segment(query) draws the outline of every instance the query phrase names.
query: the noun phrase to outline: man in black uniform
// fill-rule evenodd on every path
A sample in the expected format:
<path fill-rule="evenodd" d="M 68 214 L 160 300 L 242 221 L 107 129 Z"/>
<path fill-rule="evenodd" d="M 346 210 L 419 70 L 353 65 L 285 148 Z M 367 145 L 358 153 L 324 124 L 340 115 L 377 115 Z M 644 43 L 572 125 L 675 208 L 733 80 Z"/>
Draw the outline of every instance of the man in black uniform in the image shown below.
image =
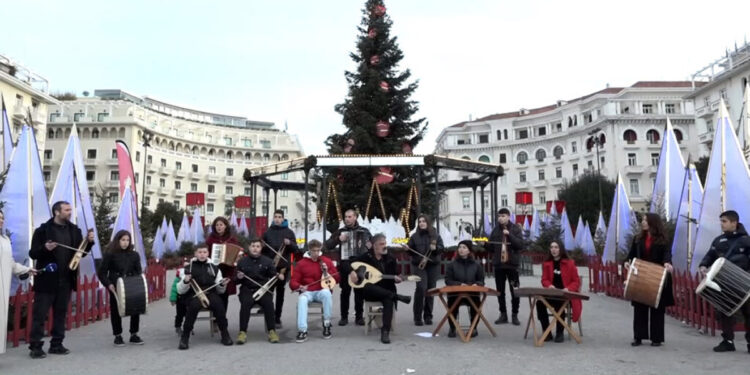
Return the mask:
<path fill-rule="evenodd" d="M 508 319 L 505 298 L 505 282 L 508 281 L 511 296 L 512 312 L 512 323 L 515 325 L 520 325 L 517 315 L 519 310 L 520 300 L 515 294 L 514 290 L 519 287 L 519 274 L 518 269 L 520 262 L 520 253 L 523 248 L 523 234 L 521 228 L 510 222 L 510 212 L 507 208 L 503 208 L 498 211 L 497 223 L 489 238 L 490 243 L 486 244 L 487 250 L 493 254 L 493 263 L 496 288 L 500 293 L 498 297 L 500 313 L 500 317 L 495 322 L 495 324 L 504 324 L 508 323 Z M 503 242 L 506 243 L 506 257 L 504 260 L 502 252 Z"/>
<path fill-rule="evenodd" d="M 284 210 L 275 210 L 272 224 L 263 235 L 263 240 L 267 245 L 263 245 L 262 255 L 273 260 L 277 256 L 276 252 L 279 252 L 284 257 L 278 263 L 276 270 L 279 271 L 283 270 L 284 278 L 277 281 L 275 288 L 275 324 L 278 329 L 282 328 L 281 318 L 284 300 L 285 286 L 290 277 L 290 264 L 286 261 L 290 260 L 291 254 L 298 254 L 299 250 L 294 232 L 288 226 L 288 222 L 284 217 Z M 269 249 L 268 244 L 274 249 Z"/>

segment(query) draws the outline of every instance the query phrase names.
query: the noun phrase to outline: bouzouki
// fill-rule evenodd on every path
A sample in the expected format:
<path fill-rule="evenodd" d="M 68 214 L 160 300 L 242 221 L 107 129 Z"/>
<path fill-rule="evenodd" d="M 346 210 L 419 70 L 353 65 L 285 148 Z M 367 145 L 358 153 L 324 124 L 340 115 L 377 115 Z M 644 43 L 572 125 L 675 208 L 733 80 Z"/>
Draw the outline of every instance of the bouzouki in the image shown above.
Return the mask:
<path fill-rule="evenodd" d="M 352 270 L 357 274 L 357 283 L 350 282 L 351 288 L 361 288 L 368 284 L 374 284 L 384 279 L 395 279 L 397 275 L 385 275 L 376 268 L 368 264 L 361 262 L 355 262 L 351 263 Z M 409 275 L 403 280 L 408 281 L 421 281 L 420 276 Z"/>

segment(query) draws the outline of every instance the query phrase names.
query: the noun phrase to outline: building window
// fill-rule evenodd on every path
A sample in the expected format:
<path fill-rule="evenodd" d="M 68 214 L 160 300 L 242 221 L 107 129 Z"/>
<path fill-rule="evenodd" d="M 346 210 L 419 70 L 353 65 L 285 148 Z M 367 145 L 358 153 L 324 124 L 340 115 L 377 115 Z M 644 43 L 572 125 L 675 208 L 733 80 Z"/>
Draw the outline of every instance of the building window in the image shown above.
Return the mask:
<path fill-rule="evenodd" d="M 138 183 L 139 181 L 139 173 L 135 173 L 135 182 Z"/>
<path fill-rule="evenodd" d="M 652 153 L 651 156 L 651 165 L 654 166 L 658 166 L 660 158 L 660 157 L 659 153 Z"/>
<path fill-rule="evenodd" d="M 629 129 L 624 132 L 623 136 L 623 140 L 627 142 L 627 144 L 634 144 L 637 140 L 637 136 L 635 132 L 635 131 Z"/>
<path fill-rule="evenodd" d="M 506 129 L 503 130 L 503 135 L 505 140 L 508 140 L 508 130 Z"/>
<path fill-rule="evenodd" d="M 96 159 L 97 155 L 97 150 L 95 149 L 90 149 L 88 150 L 87 151 L 87 159 L 91 159 L 92 160 Z"/>
<path fill-rule="evenodd" d="M 95 179 L 95 171 L 86 171 L 86 180 L 89 181 L 94 181 Z"/>
<path fill-rule="evenodd" d="M 683 135 L 681 131 L 678 129 L 674 129 L 674 134 L 676 139 L 679 145 L 680 144 L 681 144 L 683 139 Z"/>
<path fill-rule="evenodd" d="M 546 135 L 546 127 L 539 127 L 538 130 L 538 134 L 539 136 L 543 136 Z"/>
<path fill-rule="evenodd" d="M 480 134 L 479 137 L 479 142 L 480 144 L 485 143 L 489 143 L 489 135 L 487 134 Z"/>
<path fill-rule="evenodd" d="M 43 174 L 43 178 L 45 182 L 49 182 L 51 179 L 51 171 L 44 171 Z"/>
<path fill-rule="evenodd" d="M 117 159 L 117 150 L 115 149 L 114 148 L 111 152 L 111 159 Z"/>
<path fill-rule="evenodd" d="M 196 164 L 192 164 L 191 167 L 192 172 L 194 173 L 198 173 L 199 170 L 199 166 Z"/>
<path fill-rule="evenodd" d="M 119 197 L 118 193 L 116 192 L 110 192 L 108 196 L 108 201 L 111 203 L 118 203 Z"/>
<path fill-rule="evenodd" d="M 227 168 L 226 171 L 226 176 L 230 177 L 233 176 L 233 168 Z"/>
<path fill-rule="evenodd" d="M 181 190 L 181 181 L 176 181 L 175 180 L 174 185 L 175 190 Z"/>
<path fill-rule="evenodd" d="M 80 112 L 74 114 L 74 118 L 73 121 L 76 122 L 80 122 L 83 117 L 84 117 L 84 113 Z"/>
<path fill-rule="evenodd" d="M 490 159 L 489 156 L 485 155 L 483 155 L 478 158 L 478 160 L 479 162 L 490 163 Z"/>
<path fill-rule="evenodd" d="M 119 181 L 119 171 L 110 171 L 110 180 L 113 181 Z"/>
<path fill-rule="evenodd" d="M 637 164 L 636 154 L 634 153 L 628 153 L 628 165 L 631 166 L 636 166 Z"/>
<path fill-rule="evenodd" d="M 288 197 L 288 190 L 284 189 L 283 189 L 279 191 L 279 195 L 282 197 Z"/>
<path fill-rule="evenodd" d="M 216 173 L 216 167 L 214 166 L 209 166 L 209 174 L 215 175 Z"/>
<path fill-rule="evenodd" d="M 162 178 L 159 181 L 159 187 L 161 188 L 165 188 L 166 186 L 166 180 Z"/>
<path fill-rule="evenodd" d="M 215 193 L 215 185 L 210 184 L 210 185 L 207 186 L 207 192 L 210 193 Z"/>
<path fill-rule="evenodd" d="M 471 208 L 470 203 L 470 195 L 466 193 L 465 193 L 461 195 L 462 204 L 462 208 L 465 210 L 467 210 Z"/>
<path fill-rule="evenodd" d="M 150 154 L 147 158 L 147 164 L 151 164 L 153 163 L 153 159 L 151 155 Z"/>
<path fill-rule="evenodd" d="M 196 183 L 191 183 L 190 186 L 190 191 L 193 192 L 197 192 L 198 190 L 198 184 Z"/>
<path fill-rule="evenodd" d="M 56 121 L 60 116 L 60 114 L 58 113 L 53 113 L 49 115 L 51 116 L 50 117 L 49 122 L 52 123 Z M 50 135 L 53 135 L 49 138 L 52 138 L 54 133 L 50 133 Z"/>
<path fill-rule="evenodd" d="M 562 178 L 562 167 L 557 167 L 556 170 L 556 178 Z"/>
<path fill-rule="evenodd" d="M 527 139 L 528 137 L 528 130 L 520 130 L 518 133 L 518 138 L 521 139 Z"/>
<path fill-rule="evenodd" d="M 557 123 L 556 126 L 556 132 L 561 132 L 562 130 L 562 123 Z"/>
<path fill-rule="evenodd" d="M 502 134 L 501 130 L 497 130 L 496 132 L 497 140 L 502 140 Z"/>
<path fill-rule="evenodd" d="M 180 201 L 178 200 L 174 200 L 176 201 L 173 201 L 174 206 L 178 209 L 180 208 Z"/>
<path fill-rule="evenodd" d="M 271 148 L 271 144 L 270 140 L 261 140 L 260 142 L 262 146 L 262 148 L 266 149 L 270 149 Z"/>
<path fill-rule="evenodd" d="M 207 140 L 207 144 L 208 142 L 209 144 L 212 143 L 212 135 L 206 135 Z"/>
<path fill-rule="evenodd" d="M 182 163 L 178 161 L 175 164 L 176 171 L 177 170 L 182 170 Z"/>
<path fill-rule="evenodd" d="M 135 158 L 136 162 L 139 162 L 140 160 L 140 155 L 141 155 L 140 151 L 136 151 Z"/>
<path fill-rule="evenodd" d="M 212 203 L 207 203 L 206 208 L 208 213 L 209 212 L 214 212 L 214 204 Z"/>
<path fill-rule="evenodd" d="M 245 187 L 244 191 L 244 195 L 246 196 L 250 196 L 252 191 L 252 189 L 248 187 Z"/>
<path fill-rule="evenodd" d="M 539 198 L 538 203 L 541 204 L 546 204 L 546 193 L 544 192 L 540 192 L 539 194 Z"/>
<path fill-rule="evenodd" d="M 720 90 L 720 95 L 721 99 L 727 100 L 727 90 L 728 89 L 724 88 Z M 743 88 L 744 90 L 744 87 Z"/>
<path fill-rule="evenodd" d="M 225 194 L 228 195 L 232 195 L 233 193 L 233 187 L 231 186 L 226 186 L 225 189 Z"/>
<path fill-rule="evenodd" d="M 166 167 L 167 165 L 167 160 L 162 158 L 160 161 L 160 166 L 162 167 Z"/>
<path fill-rule="evenodd" d="M 51 160 L 52 158 L 53 153 L 52 150 L 45 150 L 44 153 L 44 159 L 47 160 Z"/>
<path fill-rule="evenodd" d="M 578 165 L 579 164 L 573 164 L 572 167 L 573 175 L 574 177 L 578 176 L 578 170 L 579 172 Z"/>
<path fill-rule="evenodd" d="M 674 114 L 676 113 L 675 108 L 675 104 L 665 104 L 665 113 L 668 114 Z"/>
<path fill-rule="evenodd" d="M 600 158 L 600 164 L 603 165 L 605 164 L 605 158 L 606 157 L 602 156 Z"/>
<path fill-rule="evenodd" d="M 556 146 L 553 150 L 553 154 L 556 160 L 560 160 L 562 155 L 564 154 L 564 151 L 562 147 L 560 146 Z"/>
<path fill-rule="evenodd" d="M 525 152 L 523 151 L 517 154 L 517 162 L 522 165 L 525 164 L 528 159 L 528 154 Z"/>
<path fill-rule="evenodd" d="M 501 194 L 501 199 L 500 203 L 501 207 L 507 207 L 508 205 L 508 195 L 504 194 L 502 196 Z M 487 207 L 490 205 L 486 204 L 485 203 L 485 207 Z"/>
<path fill-rule="evenodd" d="M 288 211 L 288 206 L 282 205 L 283 206 L 279 206 L 282 211 L 284 211 L 285 216 L 287 215 Z"/>
<path fill-rule="evenodd" d="M 640 194 L 639 189 L 639 181 L 636 179 L 630 179 L 630 192 L 632 196 L 637 196 Z"/>
<path fill-rule="evenodd" d="M 289 176 L 289 174 L 287 173 L 282 173 L 281 176 L 281 180 L 288 180 Z"/>
<path fill-rule="evenodd" d="M 526 173 L 525 171 L 521 171 L 520 173 L 519 171 L 519 182 L 521 183 L 525 183 L 526 181 Z"/>
<path fill-rule="evenodd" d="M 148 197 L 144 197 L 144 203 L 146 206 L 150 206 L 150 204 L 151 198 L 147 196 Z"/>
<path fill-rule="evenodd" d="M 147 185 L 151 185 L 152 181 L 152 180 L 151 176 L 148 176 L 147 174 L 146 179 L 146 183 Z"/>
<path fill-rule="evenodd" d="M 658 131 L 654 129 L 650 129 L 646 134 L 646 137 L 650 144 L 657 144 L 659 143 L 660 137 Z"/>
<path fill-rule="evenodd" d="M 652 114 L 653 112 L 653 105 L 651 104 L 643 104 L 642 106 L 642 110 L 643 114 Z"/>
<path fill-rule="evenodd" d="M 98 113 L 97 116 L 97 122 L 104 122 L 109 115 L 108 113 L 104 112 L 102 113 Z"/>
<path fill-rule="evenodd" d="M 539 170 L 538 171 L 538 180 L 542 181 L 545 180 L 545 170 L 543 169 Z"/>
<path fill-rule="evenodd" d="M 230 146 L 232 146 L 232 138 L 230 137 L 224 137 L 224 139 L 225 145 Z"/>
<path fill-rule="evenodd" d="M 573 154 L 577 153 L 577 142 L 573 141 L 572 143 L 571 141 L 571 153 Z"/>
<path fill-rule="evenodd" d="M 543 162 L 546 157 L 546 152 L 544 149 L 540 149 L 536 151 L 535 156 L 535 157 L 538 162 Z"/>
<path fill-rule="evenodd" d="M 243 138 L 243 143 L 245 147 L 252 147 L 252 140 L 248 138 Z"/>
<path fill-rule="evenodd" d="M 590 170 L 593 170 L 593 162 L 592 160 L 588 160 L 587 164 L 587 168 Z"/>

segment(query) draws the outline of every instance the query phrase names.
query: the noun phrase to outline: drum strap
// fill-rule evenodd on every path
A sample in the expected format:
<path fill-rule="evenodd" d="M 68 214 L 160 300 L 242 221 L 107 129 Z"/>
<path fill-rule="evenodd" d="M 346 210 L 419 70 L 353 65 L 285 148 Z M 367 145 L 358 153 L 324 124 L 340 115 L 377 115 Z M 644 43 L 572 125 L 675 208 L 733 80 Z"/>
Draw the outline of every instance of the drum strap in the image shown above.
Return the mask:
<path fill-rule="evenodd" d="M 733 254 L 736 249 L 738 245 L 739 239 L 737 239 L 732 245 L 725 255 L 724 256 L 728 261 L 729 259 L 729 257 Z"/>

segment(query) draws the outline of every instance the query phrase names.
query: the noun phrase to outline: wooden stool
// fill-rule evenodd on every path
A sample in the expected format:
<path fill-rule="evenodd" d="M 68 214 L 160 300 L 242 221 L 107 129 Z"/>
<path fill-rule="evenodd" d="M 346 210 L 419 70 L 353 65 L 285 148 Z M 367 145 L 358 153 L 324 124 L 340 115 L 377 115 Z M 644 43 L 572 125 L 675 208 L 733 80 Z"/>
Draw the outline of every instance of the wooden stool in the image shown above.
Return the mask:
<path fill-rule="evenodd" d="M 308 305 L 308 322 L 311 315 L 320 315 L 321 323 L 322 325 L 324 322 L 324 317 L 323 306 L 321 302 L 309 302 Z M 315 311 L 312 310 L 314 309 Z M 297 321 L 296 319 L 295 322 Z"/>
<path fill-rule="evenodd" d="M 366 316 L 366 323 L 364 327 L 365 335 L 368 335 L 372 327 L 373 321 L 378 328 L 382 327 L 383 306 L 381 302 L 364 301 L 364 312 Z M 394 312 L 391 327 L 391 333 L 395 332 L 395 314 Z"/>
<path fill-rule="evenodd" d="M 210 336 L 213 337 L 215 332 L 214 327 L 216 323 L 215 322 L 215 317 L 214 317 L 212 312 L 208 309 L 204 309 L 200 310 L 196 319 L 196 321 L 203 320 L 207 320 L 209 323 L 209 328 Z M 208 312 L 208 316 L 204 316 L 206 315 L 200 316 L 204 312 Z"/>

